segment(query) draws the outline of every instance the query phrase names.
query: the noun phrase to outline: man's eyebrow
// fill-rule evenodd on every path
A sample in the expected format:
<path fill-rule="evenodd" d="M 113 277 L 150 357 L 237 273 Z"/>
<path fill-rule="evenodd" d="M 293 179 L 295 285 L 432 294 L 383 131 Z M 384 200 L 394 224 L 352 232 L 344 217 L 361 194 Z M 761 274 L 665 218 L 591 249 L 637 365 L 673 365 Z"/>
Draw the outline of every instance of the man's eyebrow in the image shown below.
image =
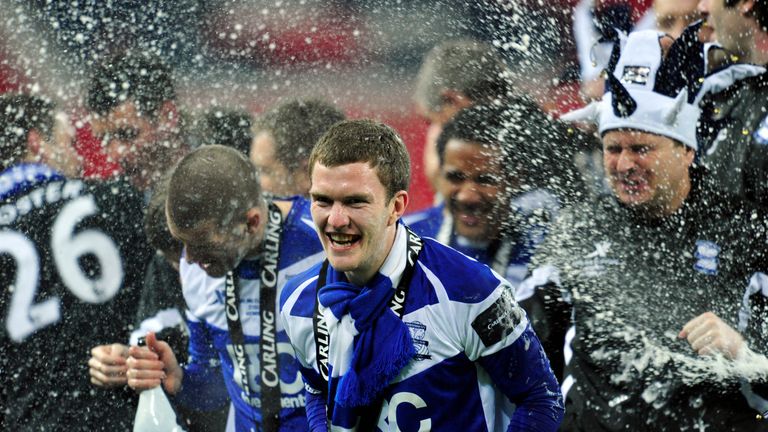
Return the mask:
<path fill-rule="evenodd" d="M 310 197 L 313 199 L 328 199 L 330 198 L 326 195 L 321 193 L 311 192 L 310 190 Z"/>
<path fill-rule="evenodd" d="M 316 193 L 310 192 L 310 197 L 313 199 L 322 199 L 331 201 L 336 200 L 345 202 L 354 200 L 361 201 L 371 201 L 372 197 L 368 194 L 363 193 L 353 194 L 343 196 L 336 199 L 330 197 L 330 196 L 320 193 Z"/>
<path fill-rule="evenodd" d="M 352 194 L 350 195 L 344 196 L 343 199 L 345 201 L 355 200 L 360 201 L 370 201 L 372 197 L 368 194 Z"/>

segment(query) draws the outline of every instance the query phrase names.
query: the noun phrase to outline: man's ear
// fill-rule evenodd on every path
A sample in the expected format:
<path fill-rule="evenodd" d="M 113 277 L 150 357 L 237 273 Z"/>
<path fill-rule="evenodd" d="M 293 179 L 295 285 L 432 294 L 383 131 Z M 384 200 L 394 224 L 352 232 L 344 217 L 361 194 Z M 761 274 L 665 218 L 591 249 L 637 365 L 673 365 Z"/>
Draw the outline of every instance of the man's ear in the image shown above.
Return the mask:
<path fill-rule="evenodd" d="M 311 182 L 309 176 L 308 166 L 309 162 L 307 158 L 300 163 L 299 168 L 295 172 L 294 176 L 295 180 L 295 185 L 300 192 L 301 195 L 308 196 L 311 185 Z"/>
<path fill-rule="evenodd" d="M 37 159 L 41 159 L 45 156 L 41 153 L 44 153 L 46 141 L 42 134 L 35 130 L 30 130 L 27 135 L 27 150 L 26 152 L 27 156 L 33 156 Z"/>
<path fill-rule="evenodd" d="M 686 153 L 685 153 L 684 157 L 684 161 L 687 167 L 689 167 L 692 165 L 695 158 L 696 151 L 690 147 L 689 146 L 685 146 Z"/>
<path fill-rule="evenodd" d="M 408 204 L 409 200 L 409 194 L 405 191 L 398 191 L 392 199 L 393 205 L 393 209 L 387 221 L 388 225 L 391 225 L 397 222 L 398 219 L 404 214 Z"/>
<path fill-rule="evenodd" d="M 262 222 L 262 212 L 258 207 L 254 207 L 247 210 L 246 215 L 246 219 L 247 231 L 252 234 L 257 232 Z"/>
<path fill-rule="evenodd" d="M 737 6 L 738 9 L 740 13 L 746 17 L 751 17 L 754 7 L 754 0 L 742 0 Z"/>

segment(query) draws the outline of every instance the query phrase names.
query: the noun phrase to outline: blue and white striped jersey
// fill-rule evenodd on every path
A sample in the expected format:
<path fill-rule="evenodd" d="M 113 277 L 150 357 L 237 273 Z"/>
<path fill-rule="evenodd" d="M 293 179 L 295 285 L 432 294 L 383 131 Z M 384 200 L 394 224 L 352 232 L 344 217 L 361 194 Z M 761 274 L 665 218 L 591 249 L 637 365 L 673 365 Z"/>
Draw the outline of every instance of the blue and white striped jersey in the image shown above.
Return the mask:
<path fill-rule="evenodd" d="M 562 415 L 563 407 L 558 385 L 536 335 L 532 331 L 525 313 L 516 303 L 509 283 L 488 267 L 430 239 L 425 238 L 406 300 L 403 321 L 409 328 L 417 354 L 384 391 L 384 400 L 378 418 L 378 431 L 415 430 L 455 430 L 478 431 L 520 430 L 542 431 L 556 430 Z M 334 400 L 317 367 L 313 320 L 319 269 L 318 265 L 288 282 L 281 295 L 281 318 L 292 343 L 309 391 L 315 394 L 323 393 L 326 401 Z M 394 245 L 380 270 L 396 286 L 406 266 L 406 229 L 399 225 Z M 355 410 L 328 403 L 333 406 L 330 416 L 333 430 L 354 431 L 359 420 Z M 340 336 L 330 329 L 329 359 L 340 358 L 333 353 L 346 351 Z M 330 364 L 332 382 L 336 371 L 348 369 L 348 364 Z M 510 420 L 510 401 L 517 406 Z"/>
<path fill-rule="evenodd" d="M 229 333 L 225 307 L 225 278 L 210 278 L 201 267 L 188 263 L 182 257 L 180 271 L 184 296 L 188 309 L 186 313 L 190 331 L 189 362 L 186 366 L 182 390 L 176 399 L 185 406 L 203 410 L 222 405 L 227 400 L 221 384 L 222 375 L 229 396 L 235 408 L 235 425 L 237 431 L 261 430 L 254 423 L 261 423 L 259 390 L 261 379 L 259 360 L 260 320 L 259 281 L 260 267 L 258 261 L 245 261 L 237 267 L 240 304 L 239 309 L 246 346 L 250 387 L 255 393 L 247 396 L 241 387 L 239 369 L 234 365 L 235 355 Z M 284 221 L 280 247 L 277 299 L 286 281 L 321 261 L 324 255 L 309 212 L 309 201 L 295 196 L 291 210 Z M 280 430 L 289 431 L 306 431 L 304 387 L 292 349 L 281 323 L 276 318 L 277 342 L 281 395 Z M 245 400 L 254 399 L 254 408 Z"/>

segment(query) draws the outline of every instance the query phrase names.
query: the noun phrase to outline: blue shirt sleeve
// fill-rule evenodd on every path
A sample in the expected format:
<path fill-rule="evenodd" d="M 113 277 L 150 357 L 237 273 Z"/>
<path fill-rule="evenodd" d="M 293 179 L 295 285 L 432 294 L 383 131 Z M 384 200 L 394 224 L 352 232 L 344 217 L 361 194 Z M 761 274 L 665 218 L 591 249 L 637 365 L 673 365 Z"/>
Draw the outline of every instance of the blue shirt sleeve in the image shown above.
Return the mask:
<path fill-rule="evenodd" d="M 550 367 L 549 362 L 537 337 L 529 325 L 515 342 L 495 353 L 481 357 L 477 360 L 489 374 L 498 388 L 517 406 L 507 430 L 512 431 L 526 431 L 537 432 L 557 430 L 564 415 L 564 407 L 559 385 Z"/>
<path fill-rule="evenodd" d="M 302 368 L 302 377 L 304 377 L 304 386 L 306 390 L 307 400 L 306 411 L 307 409 L 307 423 L 309 423 L 309 430 L 312 432 L 328 432 L 328 416 L 325 406 L 326 394 L 316 388 L 306 380 L 307 375 L 312 375 L 313 371 Z"/>
<path fill-rule="evenodd" d="M 188 349 L 189 353 L 188 362 L 184 367 L 184 373 L 181 390 L 173 400 L 185 407 L 201 411 L 208 411 L 223 407 L 230 401 L 222 374 L 218 355 L 213 346 L 213 342 L 205 323 L 187 320 L 190 336 Z"/>

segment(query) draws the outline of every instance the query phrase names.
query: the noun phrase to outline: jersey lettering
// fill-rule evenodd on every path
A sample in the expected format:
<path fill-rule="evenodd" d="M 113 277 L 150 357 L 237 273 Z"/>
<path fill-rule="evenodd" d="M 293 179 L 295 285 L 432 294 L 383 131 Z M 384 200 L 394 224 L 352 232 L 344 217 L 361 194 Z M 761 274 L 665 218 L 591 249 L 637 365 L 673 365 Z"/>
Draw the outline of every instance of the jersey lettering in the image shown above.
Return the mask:
<path fill-rule="evenodd" d="M 297 404 L 294 397 L 286 397 L 286 395 L 294 395 L 302 393 L 304 389 L 304 385 L 300 372 L 297 371 L 295 378 L 292 382 L 287 382 L 282 379 L 279 380 L 281 392 L 283 396 L 281 403 L 284 408 Z M 260 368 L 258 352 L 258 343 L 254 344 L 245 344 L 245 350 L 246 356 L 251 360 L 250 364 L 246 365 L 249 377 L 259 376 Z M 235 383 L 241 383 L 241 371 L 237 368 L 236 357 L 232 345 L 228 345 L 227 350 L 235 366 L 233 373 Z M 279 342 L 276 344 L 277 350 L 277 354 L 284 354 L 292 357 L 295 355 L 292 346 L 287 342 Z M 251 377 L 250 387 L 254 391 L 260 391 L 260 385 Z M 273 365 L 272 370 L 268 375 L 269 380 L 276 380 L 277 376 L 276 370 Z M 260 405 L 260 401 L 258 405 L 252 405 L 258 408 Z M 264 380 L 264 373 L 260 375 Z M 258 398 L 253 399 L 258 401 Z M 266 381 L 265 384 L 269 385 Z"/>
<path fill-rule="evenodd" d="M 71 293 L 84 302 L 96 304 L 107 302 L 117 294 L 122 283 L 124 274 L 120 254 L 114 241 L 99 229 L 87 229 L 75 233 L 75 227 L 85 218 L 99 212 L 92 195 L 79 196 L 65 205 L 58 214 L 51 230 L 51 248 L 57 272 L 61 280 Z M 7 229 L 0 232 L 0 253 L 10 254 L 16 262 L 16 279 L 12 288 L 13 294 L 5 327 L 13 341 L 21 342 L 34 332 L 59 321 L 61 317 L 59 296 L 54 296 L 39 303 L 33 303 L 39 284 L 40 261 L 38 252 L 33 242 L 17 231 Z M 80 265 L 79 260 L 86 255 L 95 257 L 101 270 L 98 278 L 86 273 Z M 40 188 L 24 197 L 31 208 L 43 204 L 44 189 Z M 63 195 L 79 194 L 82 183 L 73 181 L 80 187 L 71 186 Z M 28 204 L 21 205 L 21 198 L 16 206 L 22 215 Z M 51 197 L 59 197 L 52 192 Z"/>
<path fill-rule="evenodd" d="M 402 404 L 408 404 L 417 409 L 427 408 L 426 402 L 417 394 L 410 392 L 400 392 L 393 395 L 389 402 L 384 404 L 378 427 L 382 430 L 393 430 L 398 432 L 402 432 L 397 419 L 397 409 Z M 432 428 L 432 420 L 428 417 L 420 419 L 418 432 L 429 432 Z M 384 417 L 389 426 L 381 423 Z"/>

